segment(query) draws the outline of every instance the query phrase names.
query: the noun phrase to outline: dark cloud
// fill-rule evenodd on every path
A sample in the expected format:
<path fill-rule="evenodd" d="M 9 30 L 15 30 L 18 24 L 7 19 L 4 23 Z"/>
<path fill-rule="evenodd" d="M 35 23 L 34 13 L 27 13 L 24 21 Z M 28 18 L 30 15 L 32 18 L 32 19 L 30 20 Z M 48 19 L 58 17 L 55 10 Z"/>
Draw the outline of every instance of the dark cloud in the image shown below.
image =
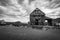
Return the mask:
<path fill-rule="evenodd" d="M 53 0 L 48 0 L 51 2 Z"/>
<path fill-rule="evenodd" d="M 53 0 L 45 0 L 51 2 Z"/>
<path fill-rule="evenodd" d="M 3 14 L 3 10 L 0 9 L 0 14 Z"/>
<path fill-rule="evenodd" d="M 0 0 L 1 5 L 6 6 L 9 2 L 9 0 Z"/>
<path fill-rule="evenodd" d="M 36 1 L 34 0 L 29 0 L 29 5 L 32 1 Z"/>
<path fill-rule="evenodd" d="M 53 3 L 57 3 L 56 4 L 60 3 L 60 0 L 54 0 Z"/>
<path fill-rule="evenodd" d="M 4 17 L 1 13 L 0 16 L 0 18 L 3 18 Z"/>
<path fill-rule="evenodd" d="M 56 0 L 52 3 L 54 3 L 58 6 L 54 7 L 56 8 L 60 7 L 60 0 Z"/>
<path fill-rule="evenodd" d="M 23 4 L 21 3 L 25 0 L 18 0 L 18 3 L 21 4 Z"/>
<path fill-rule="evenodd" d="M 51 8 L 56 8 L 60 7 L 60 0 L 52 0 L 52 2 L 50 4 Z M 52 6 L 51 7 L 51 5 L 52 5 Z"/>
<path fill-rule="evenodd" d="M 45 6 L 47 7 L 45 8 L 54 9 L 60 7 L 60 0 L 53 0 L 49 1 L 49 4 Z"/>
<path fill-rule="evenodd" d="M 3 18 L 4 16 L 4 14 L 3 10 L 0 9 L 0 18 Z"/>
<path fill-rule="evenodd" d="M 60 7 L 60 6 L 59 4 L 56 8 Z"/>

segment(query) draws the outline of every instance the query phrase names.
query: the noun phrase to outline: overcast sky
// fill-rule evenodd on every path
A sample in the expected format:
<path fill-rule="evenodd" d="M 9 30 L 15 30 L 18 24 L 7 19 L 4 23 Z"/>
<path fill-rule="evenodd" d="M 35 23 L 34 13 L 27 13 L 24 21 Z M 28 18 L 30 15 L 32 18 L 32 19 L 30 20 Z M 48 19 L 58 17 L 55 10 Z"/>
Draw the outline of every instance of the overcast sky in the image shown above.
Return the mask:
<path fill-rule="evenodd" d="M 48 17 L 56 19 L 54 18 L 60 18 L 60 0 L 0 0 L 0 19 L 4 19 L 6 21 L 10 21 L 11 22 L 15 21 L 28 22 L 29 20 L 29 16 L 32 11 L 36 8 L 38 8 L 43 11 L 46 15 Z"/>

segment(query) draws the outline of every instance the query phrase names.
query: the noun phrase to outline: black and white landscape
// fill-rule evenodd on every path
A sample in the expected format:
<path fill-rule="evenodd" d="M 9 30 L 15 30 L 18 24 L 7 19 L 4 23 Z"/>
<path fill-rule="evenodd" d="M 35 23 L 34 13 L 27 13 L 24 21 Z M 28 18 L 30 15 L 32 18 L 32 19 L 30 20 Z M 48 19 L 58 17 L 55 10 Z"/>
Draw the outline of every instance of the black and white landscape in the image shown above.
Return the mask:
<path fill-rule="evenodd" d="M 0 0 L 0 40 L 60 40 L 60 0 Z"/>
<path fill-rule="evenodd" d="M 60 29 L 59 29 L 55 27 L 54 29 L 54 26 L 41 26 L 44 28 L 40 28 L 40 25 L 37 29 L 37 26 L 33 28 L 34 27 L 29 24 L 26 24 L 18 22 L 5 22 L 5 24 L 0 25 L 0 40 L 60 40 Z M 7 25 L 7 23 L 8 23 L 8 24 Z M 15 25 L 14 26 L 14 24 L 15 24 Z M 18 24 L 20 25 L 17 25 Z"/>

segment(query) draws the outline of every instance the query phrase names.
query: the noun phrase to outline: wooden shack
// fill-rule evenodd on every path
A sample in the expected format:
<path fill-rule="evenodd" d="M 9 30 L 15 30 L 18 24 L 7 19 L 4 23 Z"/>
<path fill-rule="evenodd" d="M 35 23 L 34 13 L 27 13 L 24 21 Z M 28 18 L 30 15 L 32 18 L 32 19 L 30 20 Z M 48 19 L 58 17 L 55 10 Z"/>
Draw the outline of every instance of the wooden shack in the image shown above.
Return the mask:
<path fill-rule="evenodd" d="M 43 12 L 38 8 L 36 8 L 30 15 L 30 25 L 38 25 L 36 26 L 41 25 L 52 25 L 52 18 L 46 17 L 44 12 Z"/>
<path fill-rule="evenodd" d="M 44 19 L 45 15 L 40 9 L 36 8 L 30 15 L 30 19 L 31 25 L 43 25 L 44 23 L 44 21 L 45 17 Z"/>

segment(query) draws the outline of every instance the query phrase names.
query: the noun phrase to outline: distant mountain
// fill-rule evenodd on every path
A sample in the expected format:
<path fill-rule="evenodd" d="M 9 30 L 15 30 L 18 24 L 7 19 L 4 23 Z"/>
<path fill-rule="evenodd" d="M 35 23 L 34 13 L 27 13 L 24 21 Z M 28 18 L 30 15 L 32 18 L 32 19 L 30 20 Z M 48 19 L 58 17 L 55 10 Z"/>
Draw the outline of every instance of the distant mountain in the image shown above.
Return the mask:
<path fill-rule="evenodd" d="M 0 20 L 0 26 L 10 25 L 17 26 L 26 26 L 28 24 L 22 23 L 20 21 L 12 22 L 7 22 L 3 20 Z"/>

